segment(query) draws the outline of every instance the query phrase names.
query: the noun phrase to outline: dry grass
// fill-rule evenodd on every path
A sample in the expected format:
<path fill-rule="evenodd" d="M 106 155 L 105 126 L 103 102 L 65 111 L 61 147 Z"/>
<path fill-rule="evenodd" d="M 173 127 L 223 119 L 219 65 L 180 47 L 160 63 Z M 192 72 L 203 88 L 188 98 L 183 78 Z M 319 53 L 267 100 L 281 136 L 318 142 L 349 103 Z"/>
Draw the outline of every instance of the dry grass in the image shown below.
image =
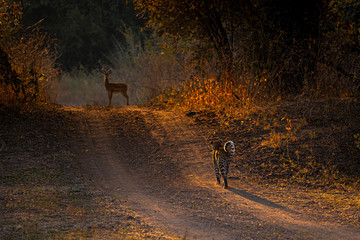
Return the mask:
<path fill-rule="evenodd" d="M 304 186 L 311 187 L 360 188 L 360 179 L 357 173 L 360 171 L 360 153 L 359 148 L 360 120 L 359 115 L 360 107 L 358 102 L 351 100 L 320 100 L 316 102 L 310 102 L 306 98 L 298 97 L 296 102 L 280 100 L 274 101 L 256 101 L 248 88 L 242 85 L 236 86 L 227 82 L 220 84 L 212 78 L 195 78 L 190 82 L 184 82 L 182 87 L 178 89 L 170 89 L 153 101 L 153 105 L 157 106 L 174 108 L 185 112 L 210 126 L 216 127 L 214 132 L 223 138 L 238 140 L 240 145 L 241 155 L 245 158 L 238 164 L 246 167 L 247 172 L 256 178 L 268 181 L 289 181 Z M 247 161 L 248 155 L 253 157 L 251 161 Z M 266 82 L 263 78 L 260 82 Z"/>
<path fill-rule="evenodd" d="M 359 174 L 360 168 L 360 149 L 359 145 L 360 123 L 360 106 L 357 101 L 344 99 L 310 101 L 305 97 L 300 97 L 295 101 L 255 101 L 250 95 L 246 88 L 233 88 L 228 85 L 219 85 L 212 79 L 203 79 L 195 78 L 193 82 L 184 83 L 183 87 L 177 90 L 171 89 L 158 97 L 154 102 L 154 106 L 167 107 L 183 111 L 197 123 L 205 124 L 209 133 L 209 138 L 232 139 L 236 146 L 235 168 L 231 171 L 231 175 L 236 179 L 248 180 L 250 184 L 255 182 L 277 190 L 284 189 L 296 192 L 300 199 L 313 199 L 313 208 L 327 209 L 338 216 L 348 223 L 360 226 L 359 201 L 360 179 Z M 285 193 L 283 202 L 294 195 Z M 305 201 L 298 204 L 310 205 Z"/>
<path fill-rule="evenodd" d="M 104 86 L 103 77 L 100 71 L 95 71 L 88 73 L 82 70 L 79 70 L 72 73 L 64 73 L 56 84 L 56 85 L 53 89 L 53 96 L 55 96 L 55 100 L 57 103 L 70 106 L 75 105 L 104 105 L 108 104 L 108 98 L 107 93 Z M 114 95 L 113 99 L 116 103 L 120 104 L 120 96 Z M 126 100 L 124 99 L 123 103 L 126 104 Z"/>
<path fill-rule="evenodd" d="M 357 114 L 359 110 L 359 106 L 346 101 L 335 101 L 337 102 L 299 103 L 282 103 L 275 114 L 264 117 L 252 115 L 252 120 L 248 122 L 247 130 L 258 136 L 250 149 L 257 149 L 257 160 L 250 163 L 243 163 L 252 168 L 252 173 L 258 172 L 261 179 L 265 178 L 269 180 L 283 179 L 292 181 L 305 186 L 314 186 L 341 187 L 345 185 L 358 188 L 360 183 L 360 178 L 356 173 L 360 168 L 360 152 L 356 145 L 356 140 L 353 136 L 358 130 L 360 120 Z M 233 122 L 230 126 L 238 128 Z"/>
<path fill-rule="evenodd" d="M 120 57 L 114 59 L 112 64 L 112 73 L 109 77 L 109 82 L 121 82 L 128 85 L 128 90 L 129 100 L 131 105 L 137 105 L 146 103 L 161 93 L 165 88 L 176 86 L 183 78 L 179 65 L 173 60 L 171 55 L 166 55 L 156 51 L 137 52 L 134 56 Z M 64 73 L 54 87 L 52 93 L 55 97 L 57 103 L 65 105 L 108 105 L 108 97 L 105 89 L 103 76 L 100 71 L 96 69 L 89 73 L 83 70 L 78 70 L 71 73 Z M 120 94 L 114 94 L 112 101 L 113 105 L 126 105 L 126 99 Z"/>
<path fill-rule="evenodd" d="M 41 33 L 38 29 L 34 29 L 31 33 L 24 33 L 22 37 L 18 37 L 10 38 L 3 47 L 5 47 L 6 53 L 11 61 L 11 70 L 17 73 L 17 79 L 11 79 L 10 83 L 0 81 L 0 104 L 22 108 L 31 110 L 32 106 L 41 105 L 45 105 L 51 102 L 48 92 L 52 84 L 58 76 L 59 70 L 55 62 L 56 52 L 52 50 L 53 40 L 48 35 Z M 6 76 L 6 79 L 11 76 Z"/>
<path fill-rule="evenodd" d="M 198 123 L 205 124 L 208 129 L 210 138 L 217 137 L 234 141 L 236 148 L 236 154 L 232 170 L 230 170 L 231 177 L 252 184 L 256 183 L 276 190 L 287 189 L 289 193 L 284 193 L 283 201 L 288 201 L 288 197 L 294 197 L 291 192 L 295 191 L 305 206 L 309 206 L 305 199 L 312 199 L 311 206 L 327 209 L 338 216 L 349 223 L 359 226 L 360 213 L 356 210 L 360 208 L 359 196 L 360 184 L 360 150 L 357 137 L 360 132 L 360 104 L 346 100 L 335 100 L 331 101 L 307 102 L 290 102 L 281 101 L 258 105 L 254 105 L 248 110 L 247 114 L 233 115 L 227 120 L 227 124 L 221 124 L 222 118 L 219 112 L 210 110 L 204 111 L 194 111 L 190 116 Z"/>

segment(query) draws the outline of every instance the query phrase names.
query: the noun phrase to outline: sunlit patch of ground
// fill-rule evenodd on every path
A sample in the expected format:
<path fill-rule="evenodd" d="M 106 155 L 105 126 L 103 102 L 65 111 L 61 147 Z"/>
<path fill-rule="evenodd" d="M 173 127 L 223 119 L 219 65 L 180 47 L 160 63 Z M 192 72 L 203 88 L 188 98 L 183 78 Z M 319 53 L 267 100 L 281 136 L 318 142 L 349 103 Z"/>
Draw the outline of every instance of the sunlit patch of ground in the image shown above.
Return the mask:
<path fill-rule="evenodd" d="M 129 196 L 106 192 L 97 182 L 98 178 L 84 171 L 79 162 L 88 163 L 92 156 L 98 172 L 105 174 L 114 174 L 111 167 L 121 158 L 129 169 L 128 175 L 133 174 L 142 184 L 131 183 L 142 193 L 133 196 L 149 197 L 148 203 L 158 207 L 152 199 L 162 202 L 167 206 L 173 206 L 173 220 L 177 223 L 177 215 L 191 215 L 186 220 L 205 221 L 204 232 L 213 224 L 247 236 L 255 234 L 260 238 L 266 236 L 290 236 L 295 232 L 300 239 L 309 236 L 296 229 L 287 229 L 268 217 L 280 210 L 284 214 L 301 214 L 305 221 L 328 221 L 339 226 L 359 226 L 359 195 L 358 164 L 359 151 L 353 134 L 360 130 L 357 108 L 341 103 L 293 104 L 270 106 L 268 111 L 265 106 L 252 109 L 251 114 L 228 118 L 209 110 L 186 112 L 172 112 L 132 106 L 97 106 L 67 107 L 29 114 L 15 112 L 2 108 L 0 116 L 0 163 L 1 167 L 0 206 L 2 231 L 0 237 L 12 239 L 27 238 L 82 238 L 105 239 L 121 238 L 178 239 L 131 208 Z M 235 141 L 236 155 L 230 169 L 229 192 L 210 181 L 214 174 L 211 165 L 211 155 L 208 139 L 218 138 Z M 114 158 L 110 165 L 104 168 L 105 156 Z M 120 178 L 115 175 L 115 187 Z M 182 227 L 190 227 L 187 221 Z M 257 218 L 255 212 L 264 217 Z M 103 162 L 97 162 L 98 156 Z"/>
<path fill-rule="evenodd" d="M 255 183 L 262 187 L 262 193 L 272 200 L 295 206 L 303 206 L 304 211 L 315 214 L 325 214 L 331 218 L 336 216 L 353 225 L 360 226 L 360 204 L 359 200 L 360 180 L 360 149 L 356 142 L 355 134 L 360 132 L 360 108 L 359 104 L 346 101 L 338 101 L 310 102 L 283 102 L 249 108 L 249 113 L 224 119 L 219 113 L 207 110 L 194 112 L 189 117 L 199 124 L 206 126 L 209 136 L 214 136 L 235 142 L 236 154 L 231 171 L 231 176 L 234 181 L 244 182 L 253 186 Z M 273 194 L 272 190 L 277 192 L 280 194 Z M 250 192 L 256 194 L 255 190 Z"/>

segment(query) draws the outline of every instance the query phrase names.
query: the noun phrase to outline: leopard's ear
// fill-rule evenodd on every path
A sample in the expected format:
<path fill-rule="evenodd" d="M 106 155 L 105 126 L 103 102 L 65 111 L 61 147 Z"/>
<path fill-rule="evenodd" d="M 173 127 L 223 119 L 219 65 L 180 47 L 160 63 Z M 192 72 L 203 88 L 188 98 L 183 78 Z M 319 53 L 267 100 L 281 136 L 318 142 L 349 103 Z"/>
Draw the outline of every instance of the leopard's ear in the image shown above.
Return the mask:
<path fill-rule="evenodd" d="M 211 141 L 210 143 L 212 146 L 213 142 L 213 141 Z"/>
<path fill-rule="evenodd" d="M 220 141 L 221 145 L 223 142 L 221 138 Z"/>

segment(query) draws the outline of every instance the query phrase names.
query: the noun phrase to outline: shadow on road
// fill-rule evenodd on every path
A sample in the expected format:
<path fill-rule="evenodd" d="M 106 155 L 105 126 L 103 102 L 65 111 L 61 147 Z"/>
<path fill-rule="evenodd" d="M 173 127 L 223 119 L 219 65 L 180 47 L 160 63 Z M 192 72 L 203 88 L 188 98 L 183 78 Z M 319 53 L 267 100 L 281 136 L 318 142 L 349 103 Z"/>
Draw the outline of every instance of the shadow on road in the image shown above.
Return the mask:
<path fill-rule="evenodd" d="M 274 208 L 291 213 L 298 214 L 298 212 L 292 210 L 278 204 L 265 199 L 247 192 L 248 191 L 232 188 L 233 187 L 229 187 L 228 190 L 240 196 L 249 200 L 263 205 L 272 208 Z"/>

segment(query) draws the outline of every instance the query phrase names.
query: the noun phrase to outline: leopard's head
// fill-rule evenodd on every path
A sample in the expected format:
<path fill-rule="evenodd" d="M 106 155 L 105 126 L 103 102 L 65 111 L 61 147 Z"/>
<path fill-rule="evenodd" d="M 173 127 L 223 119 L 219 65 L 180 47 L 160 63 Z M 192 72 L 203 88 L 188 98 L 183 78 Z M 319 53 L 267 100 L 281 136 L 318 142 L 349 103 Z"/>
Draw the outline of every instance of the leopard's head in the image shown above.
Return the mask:
<path fill-rule="evenodd" d="M 220 141 L 211 141 L 212 150 L 221 150 L 223 147 L 222 140 L 218 140 Z"/>

